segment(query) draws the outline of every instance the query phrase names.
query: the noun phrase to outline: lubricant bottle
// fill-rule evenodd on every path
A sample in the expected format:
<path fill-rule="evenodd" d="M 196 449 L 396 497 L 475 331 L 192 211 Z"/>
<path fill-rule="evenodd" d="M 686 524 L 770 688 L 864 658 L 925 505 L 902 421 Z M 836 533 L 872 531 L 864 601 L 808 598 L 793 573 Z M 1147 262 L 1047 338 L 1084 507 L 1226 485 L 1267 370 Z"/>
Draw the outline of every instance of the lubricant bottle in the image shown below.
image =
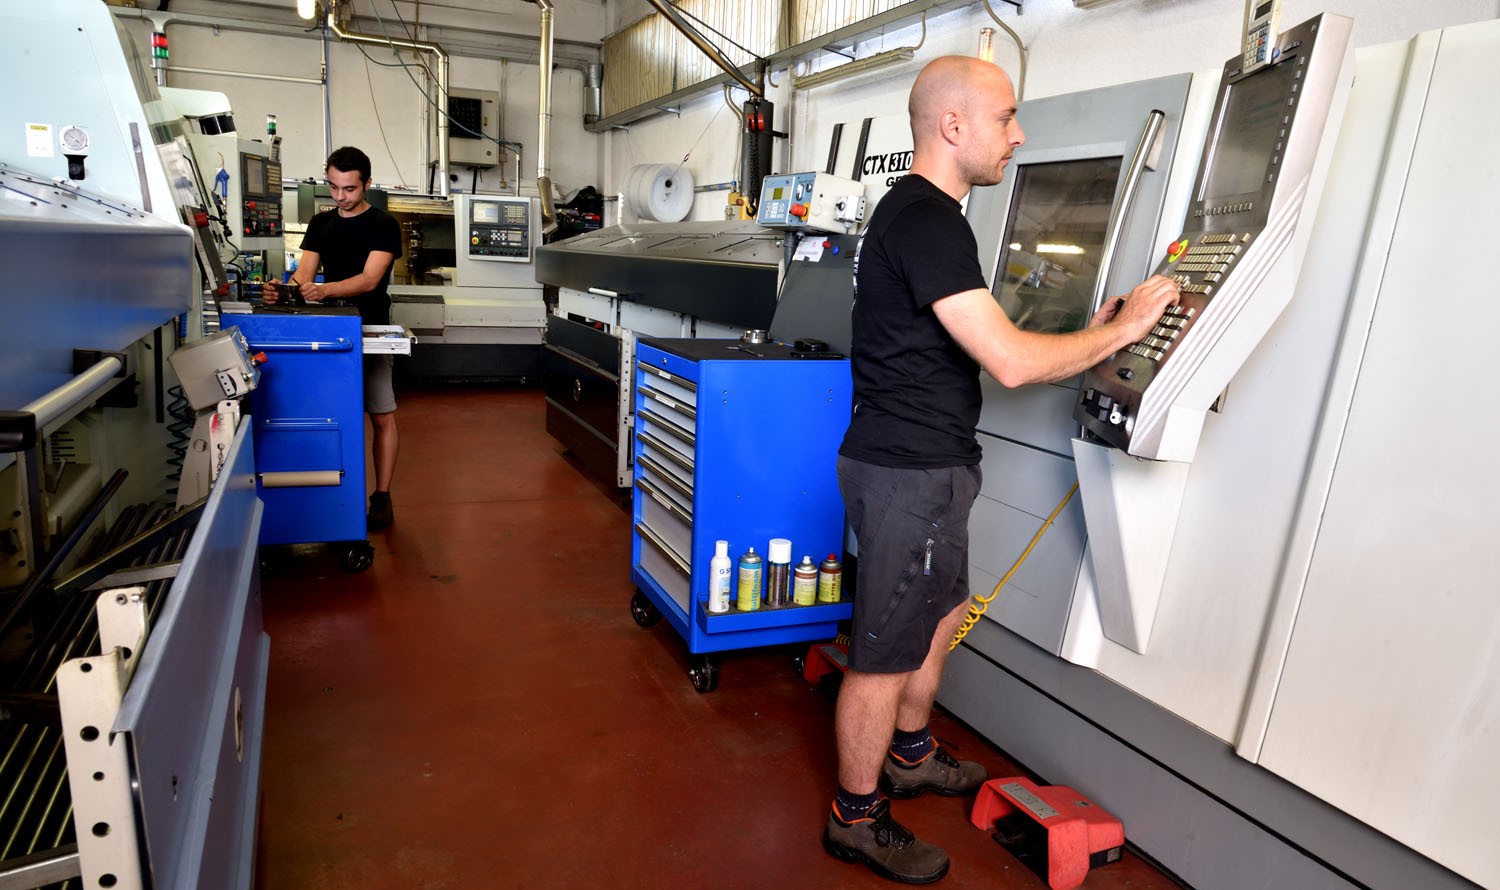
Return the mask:
<path fill-rule="evenodd" d="M 751 548 L 739 559 L 738 566 L 736 608 L 741 611 L 756 611 L 760 606 L 764 560 Z"/>
<path fill-rule="evenodd" d="M 800 563 L 795 566 L 793 572 L 793 604 L 801 606 L 809 606 L 815 604 L 818 579 L 818 566 L 812 562 L 810 556 L 805 555 Z"/>
<path fill-rule="evenodd" d="M 728 540 L 717 540 L 715 546 L 715 554 L 710 562 L 710 591 L 708 603 L 708 612 L 715 614 L 721 614 L 729 611 L 731 598 L 730 594 L 732 585 L 732 562 L 728 554 Z"/>
<path fill-rule="evenodd" d="M 773 609 L 790 605 L 791 540 L 782 538 L 770 539 L 767 555 L 765 604 Z"/>
<path fill-rule="evenodd" d="M 818 603 L 837 603 L 841 600 L 842 577 L 842 565 L 835 554 L 831 553 L 819 566 L 817 597 Z"/>

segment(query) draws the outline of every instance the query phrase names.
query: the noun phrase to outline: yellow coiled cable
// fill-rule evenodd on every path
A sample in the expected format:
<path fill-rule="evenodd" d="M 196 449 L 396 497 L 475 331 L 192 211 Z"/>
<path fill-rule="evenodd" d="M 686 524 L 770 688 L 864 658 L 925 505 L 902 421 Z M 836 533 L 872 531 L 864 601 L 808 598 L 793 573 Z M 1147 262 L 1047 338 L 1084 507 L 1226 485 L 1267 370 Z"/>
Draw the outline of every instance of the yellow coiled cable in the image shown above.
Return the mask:
<path fill-rule="evenodd" d="M 1078 490 L 1078 483 L 1075 481 L 1065 496 L 1056 506 L 1038 530 L 1019 557 L 987 596 L 973 596 L 968 612 L 948 648 L 951 653 L 986 612 L 989 604 L 996 598 L 1003 587 L 1026 560 L 1043 535 Z"/>

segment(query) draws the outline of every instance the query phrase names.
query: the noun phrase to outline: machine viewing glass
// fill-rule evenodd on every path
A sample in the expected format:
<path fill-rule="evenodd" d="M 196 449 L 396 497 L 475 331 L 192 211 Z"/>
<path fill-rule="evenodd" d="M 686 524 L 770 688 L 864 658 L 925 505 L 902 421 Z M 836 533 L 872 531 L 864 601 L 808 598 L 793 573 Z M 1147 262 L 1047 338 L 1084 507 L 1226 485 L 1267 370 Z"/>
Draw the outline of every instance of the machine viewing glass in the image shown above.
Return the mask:
<path fill-rule="evenodd" d="M 1120 175 L 1122 157 L 1021 165 L 1017 168 L 1013 199 L 993 281 L 995 294 L 1004 311 L 1019 328 L 1040 332 L 1067 332 L 1083 328 L 1091 315 L 1091 304 L 1111 209 Z"/>

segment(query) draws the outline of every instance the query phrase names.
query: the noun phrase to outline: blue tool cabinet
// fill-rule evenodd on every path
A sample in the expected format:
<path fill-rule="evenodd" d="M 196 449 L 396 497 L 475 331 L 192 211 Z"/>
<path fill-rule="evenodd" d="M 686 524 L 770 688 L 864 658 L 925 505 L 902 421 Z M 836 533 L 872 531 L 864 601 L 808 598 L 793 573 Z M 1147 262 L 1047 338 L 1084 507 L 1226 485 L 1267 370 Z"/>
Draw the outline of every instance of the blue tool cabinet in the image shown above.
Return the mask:
<path fill-rule="evenodd" d="M 791 539 L 793 564 L 808 554 L 816 564 L 830 553 L 843 554 L 845 517 L 836 475 L 837 451 L 849 419 L 851 402 L 850 368 L 847 359 L 796 358 L 791 348 L 776 343 L 750 344 L 735 340 L 641 339 L 636 349 L 632 573 L 636 591 L 630 604 L 636 621 L 646 627 L 664 616 L 696 657 L 689 674 L 695 688 L 704 693 L 716 687 L 717 669 L 709 653 L 832 638 L 853 609 L 850 602 L 737 611 L 709 614 L 710 564 L 717 540 L 727 540 L 732 561 L 752 546 L 764 558 L 771 538 Z"/>
<path fill-rule="evenodd" d="M 251 417 L 255 442 L 257 491 L 266 507 L 259 541 L 263 545 L 327 542 L 333 544 L 345 570 L 364 571 L 374 558 L 367 538 L 361 319 L 354 309 L 329 307 L 278 311 L 262 310 L 250 315 L 224 316 L 223 326 L 238 326 L 254 352 L 266 353 L 260 384 L 251 394 Z"/>

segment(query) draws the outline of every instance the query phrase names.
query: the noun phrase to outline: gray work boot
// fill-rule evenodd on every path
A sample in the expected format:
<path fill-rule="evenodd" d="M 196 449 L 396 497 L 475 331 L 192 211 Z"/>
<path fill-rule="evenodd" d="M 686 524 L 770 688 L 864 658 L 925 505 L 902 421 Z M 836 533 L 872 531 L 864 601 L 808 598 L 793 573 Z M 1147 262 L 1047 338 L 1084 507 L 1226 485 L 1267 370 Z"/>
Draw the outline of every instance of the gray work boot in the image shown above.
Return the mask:
<path fill-rule="evenodd" d="M 956 760 L 938 745 L 929 756 L 913 766 L 907 766 L 888 755 L 883 764 L 881 783 L 883 790 L 893 798 L 912 798 L 930 790 L 948 796 L 960 796 L 975 793 L 988 777 L 987 770 L 977 762 Z"/>
<path fill-rule="evenodd" d="M 830 813 L 823 841 L 824 848 L 830 855 L 848 862 L 863 863 L 880 876 L 903 883 L 924 884 L 939 880 L 948 872 L 949 862 L 946 853 L 935 845 L 916 839 L 913 833 L 895 821 L 889 814 L 889 800 L 882 799 L 862 818 L 846 824 L 834 813 Z"/>

